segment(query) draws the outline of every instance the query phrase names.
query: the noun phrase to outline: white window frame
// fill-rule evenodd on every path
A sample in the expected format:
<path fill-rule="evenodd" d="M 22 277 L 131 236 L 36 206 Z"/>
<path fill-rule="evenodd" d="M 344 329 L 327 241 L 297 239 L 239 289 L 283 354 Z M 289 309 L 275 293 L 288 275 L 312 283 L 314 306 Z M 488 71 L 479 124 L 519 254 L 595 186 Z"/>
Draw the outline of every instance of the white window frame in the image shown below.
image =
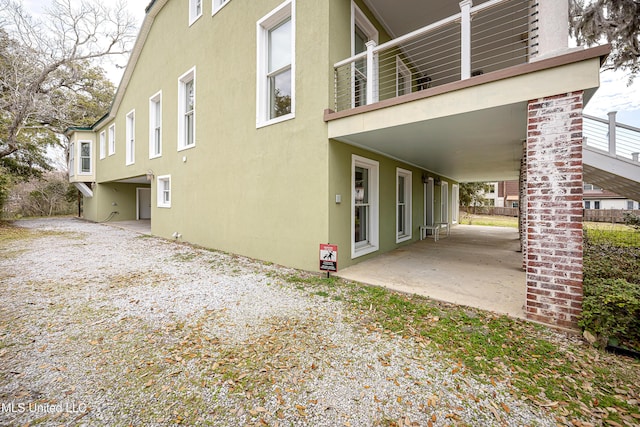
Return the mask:
<path fill-rule="evenodd" d="M 172 197 L 171 190 L 171 175 L 163 175 L 157 177 L 156 181 L 157 193 L 157 208 L 171 208 L 171 201 Z M 169 200 L 165 199 L 165 195 L 168 195 L 168 199 Z M 166 189 L 165 184 L 168 184 L 168 189 Z"/>
<path fill-rule="evenodd" d="M 412 74 L 410 70 L 403 60 L 402 60 L 398 54 L 396 57 L 396 96 L 406 95 L 412 92 Z M 397 76 L 402 75 L 405 80 L 405 93 L 400 94 L 399 81 Z"/>
<path fill-rule="evenodd" d="M 151 159 L 159 157 L 162 155 L 162 91 L 160 91 L 149 98 L 149 158 Z"/>
<path fill-rule="evenodd" d="M 75 142 L 71 142 L 69 146 L 69 176 L 71 177 L 75 176 L 76 167 L 75 162 Z"/>
<path fill-rule="evenodd" d="M 93 142 L 89 140 L 79 140 L 77 146 L 78 154 L 77 152 L 78 166 L 78 175 L 93 175 Z M 82 166 L 83 162 L 82 150 L 83 144 L 88 144 L 89 148 L 89 154 L 88 158 L 89 162 L 89 170 L 85 171 Z"/>
<path fill-rule="evenodd" d="M 108 144 L 108 155 L 111 156 L 115 154 L 116 142 L 115 124 L 113 124 L 109 126 L 108 131 L 108 135 L 109 139 Z"/>
<path fill-rule="evenodd" d="M 459 219 L 458 217 L 459 213 L 459 184 L 452 184 L 451 199 L 451 224 L 457 224 Z"/>
<path fill-rule="evenodd" d="M 356 44 L 355 35 L 356 25 L 366 35 L 369 40 L 374 41 L 377 46 L 379 43 L 379 33 L 376 27 L 371 22 L 364 13 L 357 5 L 354 0 L 351 0 L 351 52 L 352 56 L 355 55 Z M 374 93 L 373 99 L 368 102 L 366 98 L 366 89 L 360 98 L 365 102 L 361 104 L 356 104 L 356 68 L 354 65 L 351 69 L 351 99 L 352 107 L 363 105 L 370 103 L 377 102 L 378 91 L 374 89 L 373 93 Z M 374 70 L 378 70 L 378 56 L 374 54 Z M 377 82 L 370 82 L 366 81 L 366 76 L 360 76 L 363 77 L 366 84 L 377 84 Z"/>
<path fill-rule="evenodd" d="M 178 147 L 178 151 L 192 148 L 196 146 L 196 122 L 197 100 L 196 73 L 196 68 L 195 66 L 179 77 L 178 82 Z M 193 82 L 193 98 L 194 96 L 192 115 L 192 128 L 193 140 L 191 144 L 187 144 L 186 131 L 186 124 L 185 126 L 187 112 L 185 103 L 186 89 L 188 83 Z"/>
<path fill-rule="evenodd" d="M 257 62 L 256 127 L 258 128 L 281 122 L 295 118 L 295 88 L 296 64 L 295 57 L 296 53 L 295 36 L 296 29 L 295 8 L 295 0 L 286 0 L 268 14 L 262 18 L 257 23 Z M 291 112 L 274 118 L 269 118 L 270 106 L 269 108 L 270 94 L 270 90 L 268 73 L 269 31 L 275 28 L 288 18 L 291 20 L 291 62 L 290 66 L 291 74 Z"/>
<path fill-rule="evenodd" d="M 379 250 L 379 162 L 374 160 L 352 154 L 351 175 L 351 254 L 353 259 Z M 368 232 L 368 239 L 365 243 L 359 242 L 355 243 L 355 210 L 356 206 L 355 171 L 356 167 L 366 168 L 369 172 L 369 186 L 368 191 L 369 199 L 368 203 L 369 207 L 368 211 L 369 215 L 368 220 L 369 227 Z"/>
<path fill-rule="evenodd" d="M 191 26 L 196 20 L 202 16 L 203 12 L 203 0 L 189 0 L 189 26 Z"/>
<path fill-rule="evenodd" d="M 135 162 L 135 109 L 127 113 L 125 120 L 126 120 L 125 131 L 126 138 L 125 143 L 125 165 L 133 165 Z"/>
<path fill-rule="evenodd" d="M 449 223 L 449 191 L 448 182 L 444 181 L 441 181 L 441 217 L 440 222 L 445 223 Z"/>
<path fill-rule="evenodd" d="M 212 0 L 212 16 L 214 15 L 231 1 L 229 0 Z"/>
<path fill-rule="evenodd" d="M 100 159 L 104 159 L 106 156 L 106 133 L 105 131 L 101 131 L 99 135 L 99 143 Z"/>
<path fill-rule="evenodd" d="M 396 168 L 396 243 L 398 243 L 412 239 L 412 172 L 408 170 L 400 168 Z M 400 200 L 399 183 L 402 177 L 404 180 L 404 185 L 403 204 Z M 404 226 L 404 230 L 399 230 L 402 219 Z M 403 205 L 403 215 L 400 214 L 400 210 Z"/>

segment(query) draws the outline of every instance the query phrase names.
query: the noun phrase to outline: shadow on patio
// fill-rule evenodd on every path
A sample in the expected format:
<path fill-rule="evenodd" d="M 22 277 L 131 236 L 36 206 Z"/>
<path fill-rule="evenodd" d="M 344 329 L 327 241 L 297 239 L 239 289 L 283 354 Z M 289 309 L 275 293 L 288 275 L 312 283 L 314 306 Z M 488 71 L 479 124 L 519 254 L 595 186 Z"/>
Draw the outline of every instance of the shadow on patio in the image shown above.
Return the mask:
<path fill-rule="evenodd" d="M 451 229 L 450 237 L 442 237 L 436 242 L 431 239 L 420 241 L 339 271 L 337 276 L 367 284 L 380 286 L 402 292 L 418 294 L 434 299 L 457 304 L 475 307 L 519 318 L 525 318 L 523 307 L 526 296 L 525 273 L 522 267 L 522 255 L 519 250 L 518 230 L 513 228 L 458 225 Z"/>

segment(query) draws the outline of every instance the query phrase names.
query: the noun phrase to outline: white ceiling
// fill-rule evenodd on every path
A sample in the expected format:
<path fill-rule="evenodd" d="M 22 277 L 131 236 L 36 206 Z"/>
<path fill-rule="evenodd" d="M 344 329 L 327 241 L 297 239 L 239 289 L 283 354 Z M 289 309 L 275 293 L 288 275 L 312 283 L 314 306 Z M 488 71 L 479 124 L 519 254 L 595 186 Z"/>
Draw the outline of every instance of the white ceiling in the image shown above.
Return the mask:
<path fill-rule="evenodd" d="M 456 14 L 460 12 L 459 1 L 454 0 L 365 0 L 363 1 L 372 12 L 376 18 L 385 28 L 392 38 L 397 37 L 439 20 Z M 473 4 L 478 5 L 489 0 L 475 0 Z"/>
<path fill-rule="evenodd" d="M 525 102 L 434 119 L 349 135 L 335 139 L 351 144 L 373 150 L 461 182 L 472 182 L 517 179 L 519 174 L 520 162 L 523 152 L 523 142 L 526 137 L 526 102 Z"/>

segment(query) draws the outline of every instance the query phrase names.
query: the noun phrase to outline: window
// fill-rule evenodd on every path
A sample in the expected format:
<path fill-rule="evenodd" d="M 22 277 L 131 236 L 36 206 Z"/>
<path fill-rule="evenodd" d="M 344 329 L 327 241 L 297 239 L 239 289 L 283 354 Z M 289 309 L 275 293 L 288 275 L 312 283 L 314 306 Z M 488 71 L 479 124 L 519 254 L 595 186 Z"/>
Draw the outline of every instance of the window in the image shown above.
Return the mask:
<path fill-rule="evenodd" d="M 115 141 L 116 143 L 115 136 L 115 124 L 112 124 L 108 129 L 109 144 L 108 149 L 108 155 L 110 156 L 114 154 L 115 154 Z"/>
<path fill-rule="evenodd" d="M 126 149 L 125 147 L 126 155 L 125 164 L 128 165 L 135 163 L 135 110 L 133 110 L 126 115 Z"/>
<path fill-rule="evenodd" d="M 80 168 L 80 174 L 92 174 L 91 161 L 91 142 L 87 141 L 80 141 L 79 146 L 80 154 L 79 152 Z"/>
<path fill-rule="evenodd" d="M 397 232 L 396 243 L 411 239 L 412 223 L 412 206 L 411 202 L 412 188 L 412 175 L 411 171 L 398 168 L 396 170 L 396 199 L 397 203 L 396 218 Z"/>
<path fill-rule="evenodd" d="M 214 14 L 228 3 L 229 3 L 230 0 L 213 0 L 212 14 Z"/>
<path fill-rule="evenodd" d="M 594 209 L 600 209 L 600 201 L 594 201 Z"/>
<path fill-rule="evenodd" d="M 106 156 L 106 135 L 105 131 L 102 131 L 99 135 L 99 141 L 100 159 L 104 159 Z"/>
<path fill-rule="evenodd" d="M 584 202 L 585 206 L 585 209 L 591 209 L 591 205 L 590 201 L 586 201 Z"/>
<path fill-rule="evenodd" d="M 178 150 L 186 149 L 195 146 L 195 120 L 196 94 L 195 67 L 179 78 L 178 103 Z"/>
<path fill-rule="evenodd" d="M 379 235 L 378 226 L 379 219 L 378 196 L 379 162 L 359 156 L 352 155 L 352 213 L 351 224 L 352 246 L 352 258 L 358 257 L 378 250 Z"/>
<path fill-rule="evenodd" d="M 149 99 L 149 158 L 153 158 L 161 156 L 162 152 L 161 128 L 162 120 L 161 97 L 161 92 L 159 92 Z"/>
<path fill-rule="evenodd" d="M 257 22 L 258 42 L 258 49 L 257 56 L 258 60 L 257 127 L 293 118 L 295 111 L 295 65 L 294 61 L 295 51 L 295 25 L 294 0 L 288 0 Z"/>
<path fill-rule="evenodd" d="M 352 55 L 361 53 L 367 50 L 366 43 L 370 41 L 378 42 L 378 32 L 375 27 L 357 5 L 352 0 Z M 367 58 L 356 61 L 352 70 L 352 106 L 355 107 L 367 104 L 366 93 L 367 95 Z M 374 91 L 374 99 L 369 103 L 376 102 L 376 94 Z M 377 68 L 377 62 L 374 67 Z"/>
<path fill-rule="evenodd" d="M 164 208 L 171 208 L 171 175 L 165 175 L 163 176 L 157 176 L 157 207 Z"/>
<path fill-rule="evenodd" d="M 442 180 L 441 185 L 441 217 L 440 222 L 449 222 L 449 202 L 448 187 L 448 183 Z"/>
<path fill-rule="evenodd" d="M 627 209 L 629 210 L 633 210 L 634 208 L 634 202 L 630 200 L 628 200 L 627 203 Z"/>
<path fill-rule="evenodd" d="M 75 143 L 72 142 L 69 147 L 69 163 L 68 168 L 70 177 L 75 175 L 75 169 L 76 171 L 75 162 Z"/>
<path fill-rule="evenodd" d="M 514 208 L 518 208 L 519 206 L 519 202 L 515 201 L 514 200 L 511 204 L 511 207 Z"/>
<path fill-rule="evenodd" d="M 411 73 L 409 69 L 398 55 L 396 58 L 396 96 L 399 96 L 411 93 L 412 78 Z"/>
<path fill-rule="evenodd" d="M 192 25 L 202 14 L 202 0 L 189 0 L 189 25 Z"/>

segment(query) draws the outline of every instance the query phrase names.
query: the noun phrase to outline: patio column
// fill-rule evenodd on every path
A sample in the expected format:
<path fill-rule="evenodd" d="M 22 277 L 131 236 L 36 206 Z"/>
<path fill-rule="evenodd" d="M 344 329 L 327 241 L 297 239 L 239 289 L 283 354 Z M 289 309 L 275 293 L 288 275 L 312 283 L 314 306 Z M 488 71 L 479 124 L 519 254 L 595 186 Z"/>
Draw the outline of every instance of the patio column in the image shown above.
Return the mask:
<path fill-rule="evenodd" d="M 535 45 L 531 47 L 533 52 L 536 52 L 530 60 L 534 61 L 559 55 L 566 53 L 569 49 L 568 45 L 569 27 L 568 20 L 569 2 L 565 0 L 536 0 L 536 19 L 532 21 L 530 32 L 538 36 L 535 40 Z"/>
<path fill-rule="evenodd" d="M 526 315 L 529 319 L 565 328 L 576 328 L 578 316 L 581 312 L 583 293 L 582 287 L 583 261 L 582 199 L 583 190 L 582 131 L 583 91 L 578 91 L 529 101 L 526 164 L 527 173 L 526 180 L 526 284 L 527 288 L 526 305 Z"/>

